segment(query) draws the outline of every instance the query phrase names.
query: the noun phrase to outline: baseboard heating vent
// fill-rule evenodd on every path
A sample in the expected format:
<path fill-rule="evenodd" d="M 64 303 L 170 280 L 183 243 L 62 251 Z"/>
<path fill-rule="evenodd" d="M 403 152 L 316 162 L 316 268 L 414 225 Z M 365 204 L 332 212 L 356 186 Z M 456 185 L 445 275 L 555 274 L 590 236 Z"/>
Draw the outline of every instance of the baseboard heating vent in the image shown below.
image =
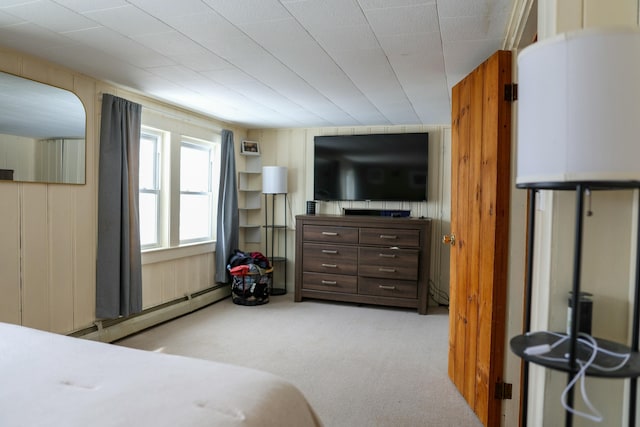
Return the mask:
<path fill-rule="evenodd" d="M 197 292 L 169 302 L 146 309 L 140 313 L 125 318 L 95 321 L 94 326 L 77 331 L 68 335 L 102 342 L 112 342 L 151 327 L 187 314 L 226 298 L 230 296 L 230 285 L 221 285 Z"/>

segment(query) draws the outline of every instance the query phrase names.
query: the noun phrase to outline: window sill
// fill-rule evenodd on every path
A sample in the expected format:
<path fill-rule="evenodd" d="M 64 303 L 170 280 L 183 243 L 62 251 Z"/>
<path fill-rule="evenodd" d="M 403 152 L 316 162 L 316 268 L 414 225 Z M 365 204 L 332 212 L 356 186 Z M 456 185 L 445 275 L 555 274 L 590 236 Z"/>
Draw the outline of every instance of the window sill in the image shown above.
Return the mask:
<path fill-rule="evenodd" d="M 144 265 L 168 261 L 198 255 L 215 252 L 215 241 L 210 241 L 208 242 L 191 244 L 178 247 L 164 248 L 150 249 L 146 250 L 141 253 L 141 264 Z"/>

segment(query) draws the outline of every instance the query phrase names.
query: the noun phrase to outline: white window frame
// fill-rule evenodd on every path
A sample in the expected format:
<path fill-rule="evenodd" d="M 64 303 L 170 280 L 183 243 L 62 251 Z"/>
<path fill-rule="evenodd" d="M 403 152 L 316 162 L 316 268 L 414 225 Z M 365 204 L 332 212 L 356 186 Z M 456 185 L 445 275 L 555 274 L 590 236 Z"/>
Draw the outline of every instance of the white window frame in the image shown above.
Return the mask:
<path fill-rule="evenodd" d="M 144 126 L 141 129 L 141 139 L 144 137 L 155 139 L 155 155 L 153 160 L 154 166 L 154 188 L 139 188 L 140 194 L 152 194 L 156 196 L 156 231 L 155 229 L 156 242 L 149 244 L 141 245 L 142 250 L 152 249 L 162 247 L 165 241 L 162 231 L 164 222 L 163 205 L 162 164 L 163 166 L 162 152 L 164 144 L 165 136 L 163 131 Z"/>
<path fill-rule="evenodd" d="M 180 201 L 183 195 L 197 195 L 208 196 L 209 200 L 208 224 L 207 225 L 208 231 L 207 235 L 193 238 L 185 239 L 179 238 L 179 246 L 215 241 L 216 237 L 216 225 L 215 220 L 217 213 L 217 203 L 219 186 L 220 156 L 220 144 L 211 141 L 207 141 L 187 136 L 182 136 L 180 142 L 180 153 L 183 147 L 200 150 L 207 153 L 209 157 L 209 167 L 208 174 L 207 191 L 197 191 L 183 190 L 181 183 L 178 189 L 179 197 Z M 178 235 L 180 234 L 178 229 Z"/>

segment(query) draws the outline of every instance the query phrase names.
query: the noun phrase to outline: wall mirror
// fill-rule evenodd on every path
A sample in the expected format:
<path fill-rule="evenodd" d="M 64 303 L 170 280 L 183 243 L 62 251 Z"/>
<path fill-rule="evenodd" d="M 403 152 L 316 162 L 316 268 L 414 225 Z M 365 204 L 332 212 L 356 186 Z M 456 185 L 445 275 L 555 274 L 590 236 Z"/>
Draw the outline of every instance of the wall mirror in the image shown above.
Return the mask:
<path fill-rule="evenodd" d="M 0 72 L 0 180 L 73 184 L 85 184 L 85 154 L 86 114 L 83 104 L 75 94 L 69 91 L 9 74 Z"/>

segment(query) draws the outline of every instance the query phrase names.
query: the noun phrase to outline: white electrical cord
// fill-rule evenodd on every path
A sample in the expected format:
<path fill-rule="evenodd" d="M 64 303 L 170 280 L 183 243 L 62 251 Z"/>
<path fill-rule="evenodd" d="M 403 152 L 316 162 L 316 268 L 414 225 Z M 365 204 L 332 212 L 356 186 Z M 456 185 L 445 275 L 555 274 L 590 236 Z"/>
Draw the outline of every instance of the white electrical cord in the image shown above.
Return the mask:
<path fill-rule="evenodd" d="M 606 372 L 612 372 L 622 368 L 628 361 L 630 357 L 630 353 L 619 353 L 599 347 L 597 341 L 591 336 L 580 332 L 577 341 L 591 348 L 591 353 L 587 361 L 576 359 L 580 369 L 564 389 L 561 396 L 561 402 L 565 410 L 573 414 L 590 420 L 596 422 L 602 422 L 603 418 L 601 414 L 590 401 L 586 392 L 585 381 L 587 368 L 591 367 Z M 547 331 L 531 332 L 527 333 L 528 336 L 539 333 L 544 333 L 559 337 L 555 343 L 529 347 L 524 350 L 525 354 L 532 355 L 544 360 L 556 362 L 569 362 L 570 355 L 566 352 L 563 358 L 543 356 L 569 339 L 568 335 Z M 583 412 L 569 406 L 567 402 L 567 395 L 573 386 L 580 380 L 580 390 L 583 401 L 591 413 Z M 616 365 L 608 367 L 596 364 L 595 360 L 599 352 L 622 359 L 620 363 Z"/>

